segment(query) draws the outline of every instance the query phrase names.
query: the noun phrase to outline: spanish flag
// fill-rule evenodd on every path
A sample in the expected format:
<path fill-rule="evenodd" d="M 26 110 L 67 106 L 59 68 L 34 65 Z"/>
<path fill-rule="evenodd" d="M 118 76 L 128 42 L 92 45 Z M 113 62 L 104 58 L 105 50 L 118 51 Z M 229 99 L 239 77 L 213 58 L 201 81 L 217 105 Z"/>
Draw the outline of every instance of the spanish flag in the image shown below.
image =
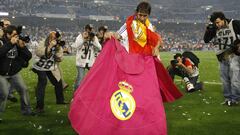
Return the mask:
<path fill-rule="evenodd" d="M 139 21 L 135 19 L 135 15 L 132 16 L 128 17 L 127 21 L 126 22 L 127 26 L 127 30 L 129 43 L 129 52 L 132 53 L 137 53 L 145 55 L 152 55 L 152 51 L 153 49 L 157 44 L 160 39 L 161 41 L 161 36 L 156 33 L 152 31 L 148 28 L 150 24 L 148 18 L 144 24 Z"/>

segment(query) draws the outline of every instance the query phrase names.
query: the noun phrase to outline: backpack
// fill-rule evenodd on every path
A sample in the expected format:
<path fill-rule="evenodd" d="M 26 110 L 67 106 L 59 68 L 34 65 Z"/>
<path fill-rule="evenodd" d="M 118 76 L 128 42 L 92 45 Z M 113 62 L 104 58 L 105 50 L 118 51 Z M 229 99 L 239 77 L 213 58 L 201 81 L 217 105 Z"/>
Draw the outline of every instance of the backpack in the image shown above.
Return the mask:
<path fill-rule="evenodd" d="M 184 51 L 186 52 L 183 52 L 182 56 L 185 58 L 189 58 L 194 64 L 197 68 L 199 63 L 200 63 L 200 59 L 192 52 L 188 51 Z"/>

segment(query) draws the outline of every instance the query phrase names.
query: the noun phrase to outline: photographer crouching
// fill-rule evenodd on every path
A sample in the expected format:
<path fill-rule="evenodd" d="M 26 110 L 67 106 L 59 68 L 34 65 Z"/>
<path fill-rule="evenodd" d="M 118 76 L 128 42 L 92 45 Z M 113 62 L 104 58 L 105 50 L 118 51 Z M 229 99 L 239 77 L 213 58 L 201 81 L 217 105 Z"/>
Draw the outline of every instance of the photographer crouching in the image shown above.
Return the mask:
<path fill-rule="evenodd" d="M 198 90 L 202 90 L 203 88 L 203 84 L 202 82 L 198 82 L 199 73 L 198 64 L 193 62 L 194 61 L 185 56 L 184 58 L 182 55 L 183 54 L 178 53 L 174 55 L 174 59 L 170 61 L 170 66 L 167 68 L 170 75 L 173 81 L 175 76 L 175 75 L 180 76 L 184 81 L 186 85 L 186 91 L 189 92 L 193 92 Z"/>
<path fill-rule="evenodd" d="M 3 29 L 4 34 L 0 41 L 0 64 L 1 62 L 0 71 L 0 113 L 4 111 L 6 106 L 6 103 L 9 91 L 9 83 L 10 81 L 12 86 L 13 84 L 14 86 L 20 95 L 21 105 L 21 111 L 23 115 L 33 115 L 33 114 L 31 110 L 27 88 L 20 74 L 19 73 L 23 67 L 27 67 L 28 63 L 32 56 L 31 52 L 28 49 L 25 45 L 25 41 L 21 39 L 20 34 L 21 32 L 16 26 L 10 25 Z"/>
<path fill-rule="evenodd" d="M 74 44 L 71 46 L 76 49 L 77 49 L 76 54 L 76 59 L 77 77 L 75 83 L 74 90 L 76 90 L 80 84 L 81 80 L 82 80 L 86 73 L 92 66 L 97 56 L 97 52 L 102 49 L 101 45 L 95 33 L 94 32 L 93 25 L 91 24 L 87 24 L 84 28 L 84 32 L 79 34 L 76 39 Z"/>
<path fill-rule="evenodd" d="M 210 23 L 206 28 L 204 36 L 204 39 L 205 43 L 209 43 L 211 41 L 217 45 L 217 50 L 216 54 L 219 62 L 220 68 L 220 74 L 223 85 L 223 95 L 225 99 L 223 103 L 221 104 L 229 106 L 237 105 L 240 100 L 240 65 L 240 61 L 238 41 L 240 37 L 240 22 L 239 20 L 227 19 L 223 13 L 221 12 L 213 12 L 210 17 Z"/>

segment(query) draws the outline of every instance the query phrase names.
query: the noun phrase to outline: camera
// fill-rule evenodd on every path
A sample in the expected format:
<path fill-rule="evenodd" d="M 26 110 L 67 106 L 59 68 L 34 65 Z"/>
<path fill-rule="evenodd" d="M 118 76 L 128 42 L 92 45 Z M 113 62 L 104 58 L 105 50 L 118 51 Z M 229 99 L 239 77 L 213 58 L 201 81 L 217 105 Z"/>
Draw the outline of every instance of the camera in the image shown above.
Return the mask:
<path fill-rule="evenodd" d="M 29 35 L 24 35 L 22 32 L 23 26 L 17 26 L 17 32 L 19 36 L 19 40 L 21 40 L 25 42 L 25 43 L 29 43 L 30 42 L 30 38 Z"/>
<path fill-rule="evenodd" d="M 65 46 L 66 42 L 62 40 L 61 39 L 61 35 L 59 31 L 55 31 L 56 36 L 57 40 L 55 41 L 57 41 L 57 45 L 62 47 Z"/>
<path fill-rule="evenodd" d="M 178 62 L 178 60 L 174 59 L 175 60 L 171 60 L 170 62 L 173 67 L 176 67 L 176 65 Z"/>
<path fill-rule="evenodd" d="M 30 38 L 29 35 L 24 35 L 20 34 L 19 36 L 19 40 L 21 40 L 25 42 L 25 43 L 29 43 L 30 42 Z"/>
<path fill-rule="evenodd" d="M 65 44 L 65 41 L 61 40 L 57 40 L 57 45 L 61 46 L 61 47 L 65 46 L 66 42 Z"/>
<path fill-rule="evenodd" d="M 217 26 L 213 23 L 209 23 L 207 27 L 208 30 L 217 30 Z"/>
<path fill-rule="evenodd" d="M 88 33 L 90 40 L 93 40 L 95 35 L 97 35 L 93 32 L 90 32 Z"/>

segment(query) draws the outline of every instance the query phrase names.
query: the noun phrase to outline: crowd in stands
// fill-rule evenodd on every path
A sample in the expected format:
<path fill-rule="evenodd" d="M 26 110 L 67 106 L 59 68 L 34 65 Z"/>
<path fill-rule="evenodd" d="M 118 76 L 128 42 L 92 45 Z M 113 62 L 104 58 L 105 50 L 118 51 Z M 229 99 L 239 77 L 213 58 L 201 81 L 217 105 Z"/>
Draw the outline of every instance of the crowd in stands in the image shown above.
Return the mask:
<path fill-rule="evenodd" d="M 101 1 L 89 0 L 57 0 L 59 1 L 53 0 L 7 0 L 5 1 L 0 1 L 0 10 L 9 12 L 12 16 L 36 16 L 37 13 L 62 14 L 69 14 L 73 15 L 77 17 L 93 15 L 106 16 L 117 16 L 124 21 L 128 15 L 134 10 L 134 4 L 138 2 L 137 0 L 130 1 L 124 0 L 110 0 L 112 1 L 106 0 Z M 171 22 L 176 21 L 204 21 L 207 15 L 211 13 L 214 10 L 219 10 L 226 11 L 226 15 L 230 17 L 238 16 L 240 15 L 240 11 L 237 5 L 235 4 L 236 0 L 231 0 L 233 1 L 227 3 L 215 4 L 219 2 L 216 0 L 207 1 L 203 2 L 195 0 L 191 1 L 189 0 L 185 2 L 174 0 L 164 0 L 160 1 L 156 0 L 153 0 L 152 3 L 155 3 L 153 7 L 153 11 L 151 16 L 156 18 L 160 20 L 165 20 L 166 22 L 171 21 Z M 207 6 L 201 6 L 205 4 Z"/>
<path fill-rule="evenodd" d="M 162 37 L 164 44 L 164 48 L 163 46 L 162 51 L 174 51 L 195 50 L 210 50 L 214 49 L 213 46 L 204 44 L 202 37 L 203 37 L 204 30 L 205 26 L 202 24 L 190 24 L 192 25 L 186 24 L 157 24 L 157 30 L 160 34 Z M 31 39 L 38 42 L 43 39 L 49 30 L 54 30 L 57 28 L 46 27 L 42 26 L 36 27 L 26 26 L 25 33 L 31 35 Z M 72 45 L 75 40 L 75 39 L 83 27 L 79 26 L 79 28 L 74 30 L 70 30 L 68 31 L 64 29 L 58 29 L 63 33 L 63 37 L 66 42 L 66 46 L 69 47 Z M 115 31 L 117 30 L 113 28 L 115 27 L 108 26 L 111 31 Z M 95 29 L 96 31 L 98 27 L 97 23 L 96 22 Z"/>

